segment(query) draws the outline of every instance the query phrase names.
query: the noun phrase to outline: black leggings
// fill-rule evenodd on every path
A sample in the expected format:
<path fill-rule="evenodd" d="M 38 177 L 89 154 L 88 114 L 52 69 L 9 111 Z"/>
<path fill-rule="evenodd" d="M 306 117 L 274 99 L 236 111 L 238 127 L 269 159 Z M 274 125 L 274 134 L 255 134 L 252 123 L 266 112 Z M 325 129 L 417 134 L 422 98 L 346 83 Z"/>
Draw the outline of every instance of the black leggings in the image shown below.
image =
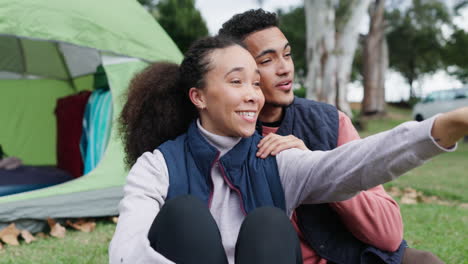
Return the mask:
<path fill-rule="evenodd" d="M 170 260 L 176 263 L 189 264 L 195 263 L 218 264 L 228 263 L 222 243 L 221 236 L 215 221 L 208 208 L 198 199 L 188 195 L 178 197 L 166 202 L 152 224 L 148 236 L 152 248 Z M 263 207 L 252 211 L 245 219 L 241 227 L 236 245 L 235 259 L 237 263 L 245 264 L 250 263 L 260 264 L 267 263 L 302 263 L 302 257 L 298 237 L 290 221 L 284 212 L 277 208 Z"/>

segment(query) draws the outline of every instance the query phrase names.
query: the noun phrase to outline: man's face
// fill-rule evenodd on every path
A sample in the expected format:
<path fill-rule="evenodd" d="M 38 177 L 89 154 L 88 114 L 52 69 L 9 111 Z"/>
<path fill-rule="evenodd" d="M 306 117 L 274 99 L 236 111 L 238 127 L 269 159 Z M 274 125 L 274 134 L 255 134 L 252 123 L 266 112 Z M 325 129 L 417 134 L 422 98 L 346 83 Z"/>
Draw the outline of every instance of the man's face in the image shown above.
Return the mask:
<path fill-rule="evenodd" d="M 261 75 L 261 87 L 265 97 L 265 103 L 276 106 L 286 106 L 292 103 L 294 96 L 292 88 L 294 73 L 294 65 L 291 56 L 291 48 L 288 41 L 278 27 L 271 27 L 266 29 L 255 32 L 247 36 L 244 41 L 245 44 L 255 60 Z"/>

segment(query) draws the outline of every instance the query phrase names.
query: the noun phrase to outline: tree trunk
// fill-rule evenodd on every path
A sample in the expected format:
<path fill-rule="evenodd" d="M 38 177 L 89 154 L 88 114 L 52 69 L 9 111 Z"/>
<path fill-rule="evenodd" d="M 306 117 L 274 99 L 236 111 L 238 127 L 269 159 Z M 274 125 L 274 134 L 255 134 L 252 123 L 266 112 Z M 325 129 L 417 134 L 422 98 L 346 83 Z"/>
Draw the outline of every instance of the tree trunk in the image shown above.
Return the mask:
<path fill-rule="evenodd" d="M 352 115 L 349 105 L 346 99 L 347 93 L 347 87 L 350 77 L 352 64 L 358 40 L 358 33 L 359 25 L 366 12 L 370 0 L 347 0 L 351 1 L 340 17 L 335 17 L 336 9 L 340 1 L 334 0 L 323 0 L 319 1 L 309 0 L 305 0 L 305 6 L 307 41 L 307 46 L 306 50 L 308 65 L 308 71 L 305 82 L 307 90 L 306 97 L 336 105 L 339 109 L 347 114 L 351 117 Z M 337 29 L 334 25 L 338 25 Z"/>
<path fill-rule="evenodd" d="M 333 73 L 336 63 L 334 56 L 332 53 L 335 46 L 335 7 L 338 3 L 338 0 L 324 0 L 320 1 L 306 0 L 304 4 L 306 21 L 306 37 L 307 41 L 306 48 L 306 52 L 308 67 L 308 72 L 305 80 L 305 84 L 307 88 L 306 97 L 315 100 L 328 102 L 334 104 L 334 89 L 324 89 L 324 87 L 334 87 L 336 82 L 335 77 Z"/>
<path fill-rule="evenodd" d="M 337 39 L 335 51 L 337 58 L 337 85 L 336 89 L 337 91 L 336 106 L 350 117 L 352 117 L 351 109 L 347 100 L 347 86 L 349 82 L 352 68 L 353 61 L 358 42 L 359 32 L 359 26 L 364 16 L 365 16 L 371 0 L 353 0 L 347 14 L 337 19 L 341 20 L 339 24 L 344 26 L 341 28 L 337 28 Z"/>
<path fill-rule="evenodd" d="M 370 115 L 381 114 L 385 112 L 385 73 L 388 67 L 388 49 L 385 38 L 384 29 L 384 12 L 385 0 L 376 0 L 370 9 L 370 27 L 369 32 L 364 41 L 363 62 L 364 96 L 361 111 L 363 115 Z"/>

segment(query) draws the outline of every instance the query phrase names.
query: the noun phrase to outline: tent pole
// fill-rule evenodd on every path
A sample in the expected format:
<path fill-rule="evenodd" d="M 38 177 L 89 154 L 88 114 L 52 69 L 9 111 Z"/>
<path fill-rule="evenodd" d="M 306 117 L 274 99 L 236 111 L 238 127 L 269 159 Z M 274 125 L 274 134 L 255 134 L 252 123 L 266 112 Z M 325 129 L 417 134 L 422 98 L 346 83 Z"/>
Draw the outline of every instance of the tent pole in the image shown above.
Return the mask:
<path fill-rule="evenodd" d="M 27 69 L 26 70 L 27 65 L 26 58 L 24 48 L 22 44 L 21 38 L 16 37 L 16 41 L 17 40 L 20 53 L 20 54 L 22 61 L 22 70 L 21 74 L 23 75 L 23 78 L 26 78 L 27 74 L 26 75 Z"/>
<path fill-rule="evenodd" d="M 72 77 L 65 60 L 65 57 L 60 47 L 58 42 L 56 42 L 55 45 L 58 51 L 58 53 L 63 64 L 68 77 L 67 80 L 70 84 L 74 91 L 77 92 L 78 90 L 73 81 L 73 77 Z"/>

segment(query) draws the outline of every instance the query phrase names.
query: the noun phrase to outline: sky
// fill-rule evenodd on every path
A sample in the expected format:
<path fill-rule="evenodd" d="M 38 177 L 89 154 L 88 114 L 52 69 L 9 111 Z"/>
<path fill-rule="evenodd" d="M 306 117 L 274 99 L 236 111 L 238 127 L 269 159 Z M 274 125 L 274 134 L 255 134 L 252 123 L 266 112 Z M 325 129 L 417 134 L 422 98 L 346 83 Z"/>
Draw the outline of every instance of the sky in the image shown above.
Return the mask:
<path fill-rule="evenodd" d="M 200 11 L 207 24 L 210 34 L 214 36 L 222 25 L 222 24 L 234 15 L 234 14 L 241 13 L 250 9 L 256 9 L 261 7 L 256 0 L 238 0 L 234 1 L 220 0 L 196 0 L 196 6 Z M 303 0 L 264 0 L 262 9 L 275 12 L 278 8 L 287 10 L 288 8 L 302 5 Z"/>
<path fill-rule="evenodd" d="M 196 6 L 200 11 L 207 24 L 210 34 L 214 36 L 222 25 L 222 24 L 234 15 L 252 9 L 261 8 L 257 0 L 238 0 L 234 1 L 220 0 L 196 0 Z M 432 75 L 424 77 L 415 85 L 423 96 L 435 90 L 458 88 L 464 86 L 461 82 L 448 75 L 444 71 L 440 71 Z M 399 73 L 390 70 L 387 74 L 386 81 L 386 101 L 398 101 L 409 98 L 409 87 L 403 78 Z M 303 0 L 264 0 L 262 8 L 266 10 L 275 12 L 278 9 L 287 10 L 292 7 L 296 7 L 303 4 Z M 348 100 L 355 102 L 361 101 L 363 96 L 363 89 L 360 83 L 351 83 L 348 88 Z M 457 18 L 454 22 L 461 27 L 468 31 L 468 8 L 465 8 L 462 17 Z M 364 17 L 361 26 L 361 33 L 367 33 L 369 19 Z M 449 4 L 454 0 L 447 0 Z"/>

